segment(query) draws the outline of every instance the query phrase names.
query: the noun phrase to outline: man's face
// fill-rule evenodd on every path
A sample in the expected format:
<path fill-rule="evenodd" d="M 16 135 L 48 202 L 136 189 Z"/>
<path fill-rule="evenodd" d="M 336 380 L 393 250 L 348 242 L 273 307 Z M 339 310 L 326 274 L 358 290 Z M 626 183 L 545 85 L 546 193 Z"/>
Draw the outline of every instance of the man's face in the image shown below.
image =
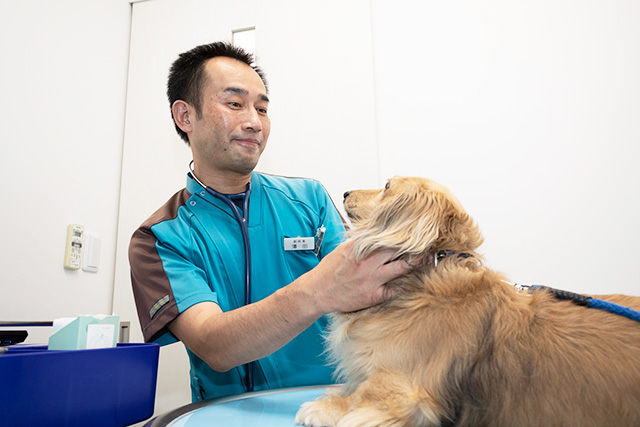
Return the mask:
<path fill-rule="evenodd" d="M 202 90 L 202 103 L 201 115 L 192 121 L 192 131 L 189 135 L 197 174 L 234 174 L 245 175 L 251 173 L 265 148 L 270 131 L 270 121 L 267 114 L 268 100 L 265 87 L 259 75 L 249 66 L 237 60 L 225 57 L 218 57 L 206 61 L 205 70 L 208 76 Z"/>

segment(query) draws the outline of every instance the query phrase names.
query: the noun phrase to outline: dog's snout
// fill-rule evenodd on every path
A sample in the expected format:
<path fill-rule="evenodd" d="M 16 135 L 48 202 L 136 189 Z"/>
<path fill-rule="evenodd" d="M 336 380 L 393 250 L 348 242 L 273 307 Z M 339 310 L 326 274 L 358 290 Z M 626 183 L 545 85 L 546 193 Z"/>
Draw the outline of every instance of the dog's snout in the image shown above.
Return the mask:
<path fill-rule="evenodd" d="M 350 191 L 346 191 L 343 195 L 344 200 L 345 199 L 349 196 L 351 192 Z"/>

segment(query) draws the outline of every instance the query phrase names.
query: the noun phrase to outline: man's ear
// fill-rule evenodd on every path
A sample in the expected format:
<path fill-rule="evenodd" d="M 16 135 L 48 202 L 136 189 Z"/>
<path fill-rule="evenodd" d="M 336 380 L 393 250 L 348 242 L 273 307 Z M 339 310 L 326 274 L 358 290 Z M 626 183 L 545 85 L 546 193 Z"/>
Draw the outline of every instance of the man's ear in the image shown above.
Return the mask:
<path fill-rule="evenodd" d="M 188 133 L 192 131 L 191 116 L 192 108 L 189 104 L 184 101 L 180 100 L 176 100 L 172 106 L 172 112 L 174 120 L 176 124 L 183 132 Z"/>

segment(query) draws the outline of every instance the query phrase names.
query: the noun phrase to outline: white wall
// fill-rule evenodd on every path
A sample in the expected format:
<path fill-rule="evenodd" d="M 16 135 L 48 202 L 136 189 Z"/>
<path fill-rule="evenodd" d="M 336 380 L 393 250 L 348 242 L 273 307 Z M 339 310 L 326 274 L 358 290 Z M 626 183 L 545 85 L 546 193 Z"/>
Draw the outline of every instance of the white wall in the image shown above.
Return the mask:
<path fill-rule="evenodd" d="M 529 2 L 491 1 L 424 2 L 371 0 L 381 166 L 382 179 L 397 175 L 429 176 L 452 189 L 479 224 L 486 240 L 482 248 L 489 265 L 508 274 L 513 281 L 544 284 L 580 292 L 640 294 L 640 247 L 636 244 L 640 237 L 640 169 L 636 166 L 640 158 L 640 49 L 640 3 L 631 0 L 597 1 L 558 0 Z"/>
<path fill-rule="evenodd" d="M 1 116 L 3 133 L 0 160 L 0 182 L 3 200 L 0 215 L 3 225 L 0 229 L 0 320 L 46 320 L 83 313 L 111 313 L 113 287 L 128 54 L 130 6 L 125 0 L 113 1 L 58 0 L 54 2 L 40 1 L 0 1 L 0 51 L 3 59 L 0 69 Z M 64 270 L 63 265 L 67 225 L 73 221 L 102 236 L 100 267 L 98 273 Z M 46 342 L 49 332 L 40 329 L 30 331 L 30 340 L 36 336 L 36 342 Z"/>
<path fill-rule="evenodd" d="M 270 107 L 272 127 L 269 145 L 258 166 L 259 170 L 285 175 L 310 177 L 320 180 L 328 190 L 335 204 L 342 210 L 342 196 L 346 190 L 361 187 L 379 178 L 375 121 L 375 99 L 371 26 L 368 0 L 305 2 L 293 0 L 258 1 L 257 24 L 257 49 L 260 62 L 266 71 L 272 93 Z"/>

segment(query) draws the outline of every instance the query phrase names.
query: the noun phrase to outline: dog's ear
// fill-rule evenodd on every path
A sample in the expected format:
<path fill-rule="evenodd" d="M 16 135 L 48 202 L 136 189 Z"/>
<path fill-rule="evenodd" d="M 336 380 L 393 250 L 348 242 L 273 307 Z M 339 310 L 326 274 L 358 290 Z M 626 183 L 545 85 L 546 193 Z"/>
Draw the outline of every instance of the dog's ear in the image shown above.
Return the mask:
<path fill-rule="evenodd" d="M 477 225 L 469 215 L 465 211 L 453 209 L 445 216 L 444 227 L 440 234 L 439 238 L 434 244 L 439 249 L 443 249 L 452 250 L 460 252 L 473 252 L 483 243 L 484 239 L 481 234 Z"/>
<path fill-rule="evenodd" d="M 445 249 L 463 251 L 474 251 L 482 242 L 482 238 L 477 227 L 458 201 L 449 193 L 426 186 L 415 186 L 408 191 L 402 191 L 382 200 L 365 221 L 359 224 L 351 234 L 355 241 L 356 254 L 360 257 L 365 257 L 374 252 L 381 250 L 394 250 L 397 256 L 406 259 L 411 265 L 419 265 L 437 249 Z"/>
<path fill-rule="evenodd" d="M 384 199 L 373 210 L 367 218 L 363 221 L 352 231 L 351 235 L 355 240 L 355 246 L 356 254 L 360 257 L 365 257 L 374 252 L 381 250 L 394 250 L 397 257 L 420 259 L 428 255 L 432 244 L 438 239 L 441 226 L 439 218 L 433 214 L 438 211 L 432 207 L 433 201 L 421 192 L 410 191 L 412 192 L 400 192 Z"/>

